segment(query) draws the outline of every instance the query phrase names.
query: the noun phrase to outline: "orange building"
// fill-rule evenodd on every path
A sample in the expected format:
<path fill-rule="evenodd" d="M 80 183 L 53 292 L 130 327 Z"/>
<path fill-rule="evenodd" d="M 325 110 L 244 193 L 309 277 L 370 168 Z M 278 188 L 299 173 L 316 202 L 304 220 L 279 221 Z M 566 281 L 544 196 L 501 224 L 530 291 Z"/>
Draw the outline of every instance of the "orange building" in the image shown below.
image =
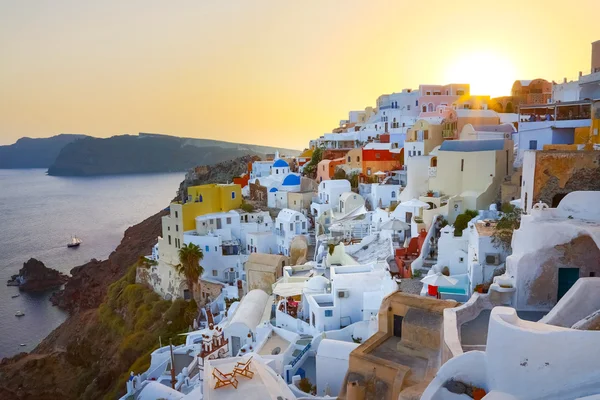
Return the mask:
<path fill-rule="evenodd" d="M 401 149 L 392 149 L 391 144 L 389 143 L 371 143 L 362 149 L 362 170 L 365 175 L 370 177 L 375 173 L 379 171 L 385 172 L 396 169 L 400 169 L 404 162 Z"/>
<path fill-rule="evenodd" d="M 317 182 L 321 182 L 325 180 L 330 180 L 334 176 L 336 167 L 340 165 L 345 164 L 346 160 L 344 156 L 344 158 L 339 158 L 332 160 L 323 160 L 318 164 L 317 173 Z"/>

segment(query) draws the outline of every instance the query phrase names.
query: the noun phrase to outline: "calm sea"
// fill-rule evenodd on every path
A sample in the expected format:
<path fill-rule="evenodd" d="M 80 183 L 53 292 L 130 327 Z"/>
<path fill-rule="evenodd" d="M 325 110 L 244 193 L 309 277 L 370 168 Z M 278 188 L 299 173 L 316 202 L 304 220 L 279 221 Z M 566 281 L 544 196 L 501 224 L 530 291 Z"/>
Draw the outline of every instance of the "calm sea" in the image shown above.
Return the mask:
<path fill-rule="evenodd" d="M 31 257 L 41 260 L 49 267 L 68 273 L 71 268 L 87 262 L 92 258 L 105 259 L 120 244 L 124 230 L 168 206 L 185 174 L 178 173 L 82 178 L 46 176 L 44 169 L 14 170 L 0 170 L 0 359 L 24 351 L 30 351 L 66 318 L 66 314 L 52 305 L 48 300 L 50 293 L 36 294 L 21 293 L 20 297 L 12 298 L 19 290 L 14 287 L 7 287 L 5 282 L 22 267 L 23 263 Z M 83 242 L 78 249 L 68 249 L 65 244 L 76 234 Z M 19 318 L 14 315 L 19 309 L 26 315 Z"/>

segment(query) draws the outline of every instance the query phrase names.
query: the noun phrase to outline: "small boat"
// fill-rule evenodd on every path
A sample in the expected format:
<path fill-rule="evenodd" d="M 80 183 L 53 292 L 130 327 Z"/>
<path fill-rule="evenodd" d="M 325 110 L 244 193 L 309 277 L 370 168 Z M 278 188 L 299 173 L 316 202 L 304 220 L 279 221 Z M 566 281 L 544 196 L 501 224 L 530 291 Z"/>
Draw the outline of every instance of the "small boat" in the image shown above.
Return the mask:
<path fill-rule="evenodd" d="M 24 316 L 25 314 L 21 311 L 17 311 L 15 315 L 15 316 L 20 317 Z"/>
<path fill-rule="evenodd" d="M 12 298 L 16 298 L 20 296 L 20 294 L 16 294 L 11 296 Z"/>
<path fill-rule="evenodd" d="M 80 239 L 75 236 L 73 236 L 70 243 L 67 244 L 68 249 L 69 248 L 73 248 L 77 247 L 82 243 L 81 239 Z"/>
<path fill-rule="evenodd" d="M 27 345 L 23 343 L 20 344 L 21 347 L 25 347 Z"/>

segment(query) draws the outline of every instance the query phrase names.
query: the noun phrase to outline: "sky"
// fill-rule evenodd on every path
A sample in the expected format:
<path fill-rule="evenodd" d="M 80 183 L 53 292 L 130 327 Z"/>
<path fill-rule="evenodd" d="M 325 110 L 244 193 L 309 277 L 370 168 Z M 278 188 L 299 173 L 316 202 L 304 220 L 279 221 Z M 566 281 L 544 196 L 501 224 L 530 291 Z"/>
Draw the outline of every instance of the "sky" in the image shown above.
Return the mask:
<path fill-rule="evenodd" d="M 46 0 L 26 1 L 0 0 L 0 144 L 14 143 L 19 137 L 47 137 L 61 133 L 83 133 L 99 137 L 147 132 L 303 149 L 309 140 L 330 131 L 351 111 L 375 105 L 377 96 L 424 84 L 471 83 L 471 94 L 508 95 L 514 80 L 541 78 L 558 81 L 577 78 L 579 70 L 589 74 L 591 42 L 600 39 L 596 18 L 600 13 L 600 0 L 505 0 L 485 3 L 479 0 L 438 1 L 372 0 L 235 0 L 219 1 L 197 0 L 160 1 L 148 0 Z"/>

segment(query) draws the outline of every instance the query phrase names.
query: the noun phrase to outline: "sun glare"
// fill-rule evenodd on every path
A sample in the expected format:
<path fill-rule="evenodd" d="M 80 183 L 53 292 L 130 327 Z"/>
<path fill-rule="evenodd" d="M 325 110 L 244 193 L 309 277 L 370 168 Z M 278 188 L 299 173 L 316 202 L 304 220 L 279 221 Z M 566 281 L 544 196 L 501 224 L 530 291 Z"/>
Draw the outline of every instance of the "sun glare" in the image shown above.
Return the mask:
<path fill-rule="evenodd" d="M 489 95 L 492 97 L 510 95 L 512 84 L 517 79 L 516 68 L 509 59 L 490 52 L 477 52 L 458 56 L 456 61 L 446 67 L 444 82 L 453 83 L 469 83 L 471 86 L 471 94 L 476 95 Z"/>

